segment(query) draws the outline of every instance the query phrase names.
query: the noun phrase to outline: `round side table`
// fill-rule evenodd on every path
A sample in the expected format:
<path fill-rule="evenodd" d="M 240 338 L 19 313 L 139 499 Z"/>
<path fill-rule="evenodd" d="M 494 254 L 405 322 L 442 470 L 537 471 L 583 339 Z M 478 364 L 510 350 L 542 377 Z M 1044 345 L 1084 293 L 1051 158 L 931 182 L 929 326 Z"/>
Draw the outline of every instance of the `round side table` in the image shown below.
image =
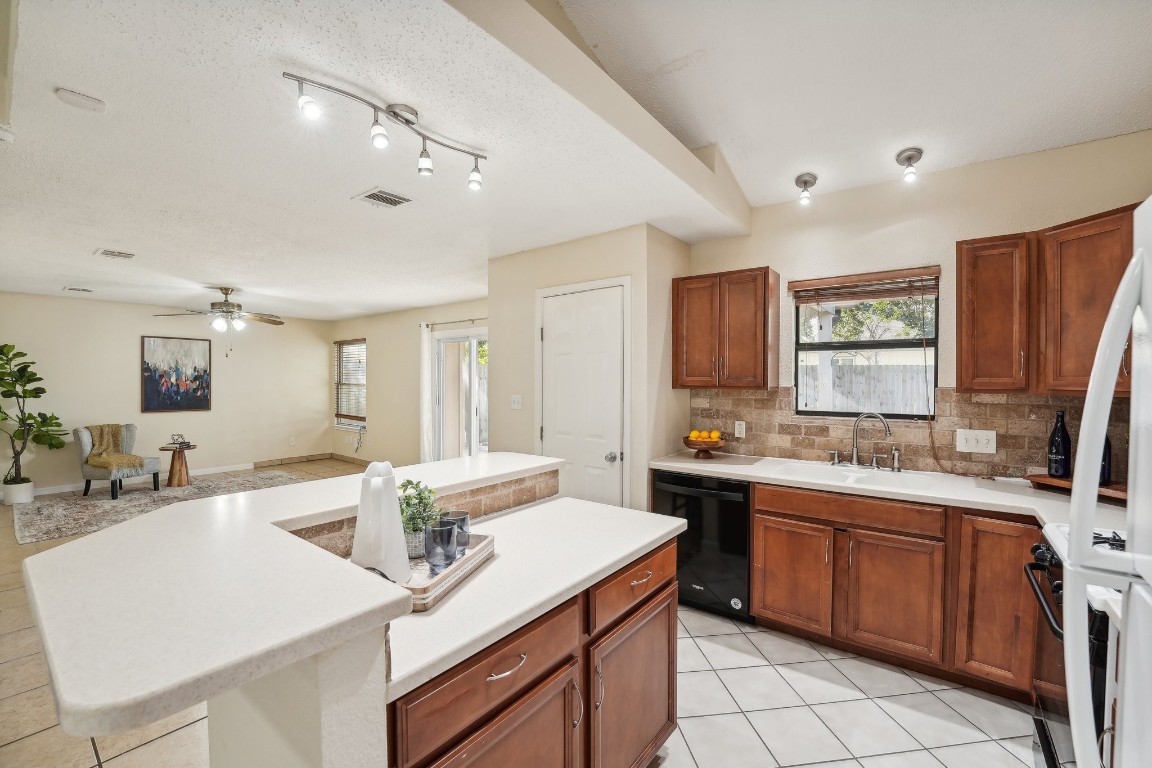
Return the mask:
<path fill-rule="evenodd" d="M 166 487 L 186 487 L 190 482 L 186 451 L 196 449 L 196 444 L 183 447 L 162 446 L 159 450 L 173 453 Z"/>

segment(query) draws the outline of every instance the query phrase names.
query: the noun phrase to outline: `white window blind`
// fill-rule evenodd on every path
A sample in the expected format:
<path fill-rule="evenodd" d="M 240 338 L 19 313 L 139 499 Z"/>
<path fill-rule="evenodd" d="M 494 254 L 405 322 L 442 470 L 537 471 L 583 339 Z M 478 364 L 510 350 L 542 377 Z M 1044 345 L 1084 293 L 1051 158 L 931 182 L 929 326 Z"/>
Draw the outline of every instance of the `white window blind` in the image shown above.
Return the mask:
<path fill-rule="evenodd" d="M 334 399 L 335 417 L 337 425 L 358 426 L 366 422 L 366 339 L 354 339 L 334 342 Z"/>

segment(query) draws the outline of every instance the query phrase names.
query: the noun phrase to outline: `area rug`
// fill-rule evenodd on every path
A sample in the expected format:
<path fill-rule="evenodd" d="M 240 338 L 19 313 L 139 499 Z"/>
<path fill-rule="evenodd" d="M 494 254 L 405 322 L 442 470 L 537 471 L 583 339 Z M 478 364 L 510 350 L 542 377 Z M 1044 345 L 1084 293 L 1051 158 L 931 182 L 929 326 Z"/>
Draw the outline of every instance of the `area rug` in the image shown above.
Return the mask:
<path fill-rule="evenodd" d="M 171 504 L 182 501 L 273 487 L 302 482 L 300 477 L 280 471 L 266 471 L 239 475 L 207 475 L 195 477 L 190 485 L 180 488 L 161 487 L 160 491 L 152 491 L 150 484 L 125 487 L 118 500 L 112 500 L 107 492 L 96 495 L 51 498 L 13 505 L 16 540 L 23 544 L 94 532 Z"/>

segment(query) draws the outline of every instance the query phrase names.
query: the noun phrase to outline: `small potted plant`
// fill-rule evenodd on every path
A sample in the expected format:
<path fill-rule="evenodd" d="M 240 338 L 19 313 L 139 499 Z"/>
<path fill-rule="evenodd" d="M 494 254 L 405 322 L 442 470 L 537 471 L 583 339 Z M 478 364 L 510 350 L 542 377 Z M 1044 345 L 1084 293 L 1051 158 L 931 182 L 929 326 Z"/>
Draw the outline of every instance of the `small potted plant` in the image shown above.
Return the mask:
<path fill-rule="evenodd" d="M 406 544 L 409 558 L 419 558 L 425 556 L 425 526 L 437 520 L 440 512 L 434 501 L 435 491 L 422 483 L 405 479 L 398 487 L 402 521 L 405 534 Z"/>
<path fill-rule="evenodd" d="M 63 435 L 67 434 L 55 413 L 27 412 L 27 400 L 42 398 L 46 390 L 36 384 L 44 380 L 32 369 L 36 362 L 25 360 L 27 353 L 17 351 L 14 344 L 0 344 L 0 401 L 13 400 L 15 405 L 0 404 L 0 431 L 8 438 L 12 456 L 12 464 L 3 479 L 5 503 L 10 504 L 32 502 L 34 495 L 34 485 L 31 479 L 23 475 L 21 460 L 30 443 L 43 446 L 51 450 L 64 447 Z"/>

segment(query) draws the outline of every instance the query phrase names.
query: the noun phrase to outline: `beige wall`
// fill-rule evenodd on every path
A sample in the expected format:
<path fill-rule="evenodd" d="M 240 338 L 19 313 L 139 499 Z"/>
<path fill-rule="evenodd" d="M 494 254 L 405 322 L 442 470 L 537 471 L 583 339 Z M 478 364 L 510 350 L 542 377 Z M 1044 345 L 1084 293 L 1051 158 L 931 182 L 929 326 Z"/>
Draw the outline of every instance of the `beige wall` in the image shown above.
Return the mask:
<path fill-rule="evenodd" d="M 329 427 L 331 453 L 367 460 L 390 461 L 398 467 L 420 461 L 420 346 L 419 323 L 440 323 L 469 318 L 482 318 L 487 314 L 488 301 L 478 300 L 382 314 L 332 323 L 331 340 L 365 338 L 367 345 L 367 429 L 363 445 L 359 452 L 354 451 L 355 431 Z M 329 396 L 325 401 L 328 426 L 333 422 Z"/>
<path fill-rule="evenodd" d="M 628 275 L 631 279 L 631 440 L 626 448 L 630 489 L 624 504 L 643 509 L 647 503 L 647 464 L 650 458 L 669 453 L 688 418 L 688 393 L 671 391 L 670 283 L 672 276 L 686 273 L 689 265 L 688 245 L 650 226 L 638 225 L 612 232 L 495 259 L 489 263 L 490 403 L 490 436 L 492 449 L 534 453 L 539 450 L 535 428 L 536 372 L 535 346 L 537 289 Z M 514 411 L 510 406 L 512 395 L 522 395 L 523 409 Z"/>
<path fill-rule="evenodd" d="M 794 330 L 792 305 L 783 283 L 792 280 L 933 264 L 942 265 L 939 386 L 950 387 L 955 385 L 955 240 L 1039 229 L 1142 200 L 1152 195 L 1152 130 L 1139 133 L 933 173 L 929 162 L 914 185 L 901 181 L 893 163 L 893 182 L 826 194 L 816 185 L 810 207 L 791 202 L 755 209 L 751 235 L 704 242 L 691 248 L 691 270 L 695 274 L 769 264 L 781 274 L 781 384 L 793 381 Z"/>
<path fill-rule="evenodd" d="M 252 323 L 242 332 L 233 334 L 233 351 L 227 356 L 227 337 L 210 329 L 203 318 L 153 318 L 152 313 L 172 311 L 167 307 L 5 293 L 0 294 L 0 342 L 14 343 L 34 360 L 48 394 L 36 404 L 38 409 L 56 412 L 67 429 L 97 423 L 130 422 L 139 425 L 136 453 L 155 456 L 173 432 L 181 432 L 199 447 L 188 455 L 192 471 L 249 464 L 255 461 L 328 452 L 331 323 L 290 319 L 281 328 Z M 212 411 L 141 414 L 141 335 L 203 338 L 212 340 Z M 38 448 L 25 454 L 24 470 L 43 489 L 81 483 L 76 448 L 71 444 L 58 452 Z M 6 470 L 9 453 L 6 444 L 0 451 Z"/>

